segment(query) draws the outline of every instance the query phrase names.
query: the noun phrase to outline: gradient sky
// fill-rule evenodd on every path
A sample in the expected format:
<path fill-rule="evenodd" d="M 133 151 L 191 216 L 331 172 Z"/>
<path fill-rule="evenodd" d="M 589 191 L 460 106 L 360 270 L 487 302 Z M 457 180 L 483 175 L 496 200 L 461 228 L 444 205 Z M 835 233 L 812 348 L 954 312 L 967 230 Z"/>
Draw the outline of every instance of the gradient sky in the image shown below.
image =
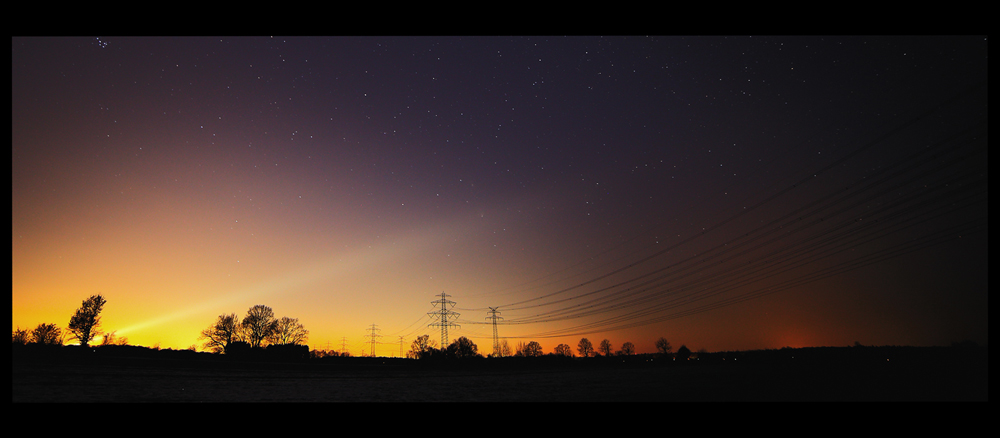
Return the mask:
<path fill-rule="evenodd" d="M 512 37 L 398 37 L 12 38 L 12 328 L 54 323 L 64 328 L 83 299 L 98 292 L 107 298 L 102 325 L 138 345 L 185 349 L 219 316 L 263 304 L 306 325 L 310 347 L 368 354 L 374 332 L 378 355 L 395 356 L 421 333 L 441 338 L 429 314 L 443 291 L 459 315 L 448 337 L 469 336 L 484 354 L 493 351 L 488 308 L 500 310 L 499 335 L 512 343 L 538 341 L 548 353 L 559 343 L 632 341 L 640 352 L 652 352 L 657 337 L 705 351 L 844 345 L 946 345 L 963 339 L 988 344 L 986 91 L 987 37 L 516 36 Z"/>

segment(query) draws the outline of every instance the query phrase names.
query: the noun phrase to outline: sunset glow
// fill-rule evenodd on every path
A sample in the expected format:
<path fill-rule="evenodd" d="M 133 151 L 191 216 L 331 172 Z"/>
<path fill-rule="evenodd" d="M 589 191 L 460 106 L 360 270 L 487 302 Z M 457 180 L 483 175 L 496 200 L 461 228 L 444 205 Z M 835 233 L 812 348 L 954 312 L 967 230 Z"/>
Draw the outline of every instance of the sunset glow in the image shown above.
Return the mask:
<path fill-rule="evenodd" d="M 580 338 L 634 343 L 638 353 L 651 353 L 662 335 L 676 348 L 713 351 L 848 345 L 945 345 L 965 339 L 988 345 L 987 253 L 986 38 L 982 37 L 480 37 L 12 38 L 12 328 L 54 323 L 64 330 L 81 301 L 96 293 L 106 297 L 101 326 L 135 345 L 202 349 L 198 334 L 220 316 L 262 304 L 305 325 L 310 348 L 368 355 L 374 338 L 378 356 L 400 356 L 419 334 L 441 339 L 429 314 L 444 291 L 460 315 L 448 338 L 470 337 L 483 355 L 493 352 L 489 307 L 499 307 L 498 335 L 512 344 L 537 340 L 547 354 L 562 342 L 576 350 Z"/>

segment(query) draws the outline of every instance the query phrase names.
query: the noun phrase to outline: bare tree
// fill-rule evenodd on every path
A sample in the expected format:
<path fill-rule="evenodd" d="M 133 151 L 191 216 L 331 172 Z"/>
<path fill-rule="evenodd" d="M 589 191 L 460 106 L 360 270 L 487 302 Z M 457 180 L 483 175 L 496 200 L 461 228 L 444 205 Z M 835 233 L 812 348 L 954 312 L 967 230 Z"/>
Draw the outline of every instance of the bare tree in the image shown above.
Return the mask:
<path fill-rule="evenodd" d="M 526 344 L 522 343 L 519 343 L 518 351 L 516 354 L 517 356 L 532 357 L 538 357 L 543 355 L 543 350 L 539 343 L 535 341 L 531 341 Z"/>
<path fill-rule="evenodd" d="M 634 355 L 635 353 L 635 347 L 633 343 L 628 341 L 626 341 L 623 345 L 621 350 L 619 351 L 620 355 Z"/>
<path fill-rule="evenodd" d="M 89 346 L 89 342 L 100 334 L 100 315 L 106 300 L 101 294 L 94 295 L 83 301 L 81 306 L 72 317 L 69 324 L 68 329 L 74 338 L 78 340 L 83 347 Z"/>
<path fill-rule="evenodd" d="M 247 340 L 252 348 L 260 348 L 276 328 L 277 321 L 274 316 L 273 310 L 269 307 L 264 305 L 255 305 L 249 309 L 242 322 L 243 327 L 246 331 Z"/>
<path fill-rule="evenodd" d="M 124 336 L 117 336 L 115 331 L 110 331 L 112 332 L 105 333 L 102 339 L 101 346 L 117 345 L 120 346 L 128 345 L 128 338 Z"/>
<path fill-rule="evenodd" d="M 592 343 L 586 338 L 582 338 L 578 344 L 577 350 L 582 357 L 589 357 L 594 355 L 594 348 Z"/>
<path fill-rule="evenodd" d="M 417 337 L 412 343 L 410 351 L 405 355 L 409 358 L 416 359 L 428 358 L 436 348 L 436 341 L 430 339 L 429 335 L 425 334 Z"/>
<path fill-rule="evenodd" d="M 241 323 L 239 317 L 234 313 L 229 315 L 221 314 L 213 324 L 201 332 L 199 339 L 204 341 L 205 348 L 217 353 L 224 353 L 233 342 L 240 340 Z"/>
<path fill-rule="evenodd" d="M 655 343 L 656 348 L 658 352 L 665 355 L 669 355 L 672 351 L 672 347 L 668 340 L 664 337 L 660 337 Z"/>
<path fill-rule="evenodd" d="M 309 332 L 305 329 L 303 325 L 299 323 L 297 318 L 281 317 L 275 324 L 275 328 L 268 339 L 271 344 L 281 345 L 290 344 L 296 345 L 301 344 L 307 341 Z"/>
<path fill-rule="evenodd" d="M 509 343 L 507 339 L 502 339 L 499 343 L 499 357 L 510 357 L 514 354 L 512 348 Z"/>
<path fill-rule="evenodd" d="M 51 345 L 63 345 L 63 337 L 61 329 L 54 324 L 41 323 L 36 328 L 32 330 L 30 338 L 31 342 L 36 344 Z"/>
<path fill-rule="evenodd" d="M 558 344 L 555 348 L 554 352 L 556 355 L 560 355 L 570 357 L 574 356 L 572 350 L 570 346 L 566 344 Z"/>
<path fill-rule="evenodd" d="M 599 351 L 605 356 L 611 356 L 613 347 L 611 343 L 608 339 L 605 339 L 600 342 Z"/>

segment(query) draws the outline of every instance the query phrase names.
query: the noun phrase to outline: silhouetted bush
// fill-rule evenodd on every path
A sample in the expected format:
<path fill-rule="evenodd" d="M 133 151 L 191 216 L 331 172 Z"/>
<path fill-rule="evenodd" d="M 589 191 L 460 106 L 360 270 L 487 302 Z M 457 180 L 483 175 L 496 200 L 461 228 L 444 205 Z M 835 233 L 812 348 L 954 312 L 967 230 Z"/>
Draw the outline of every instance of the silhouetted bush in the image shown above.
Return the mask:
<path fill-rule="evenodd" d="M 691 351 L 685 346 L 683 345 L 677 350 L 676 357 L 679 360 L 688 360 L 691 355 Z"/>

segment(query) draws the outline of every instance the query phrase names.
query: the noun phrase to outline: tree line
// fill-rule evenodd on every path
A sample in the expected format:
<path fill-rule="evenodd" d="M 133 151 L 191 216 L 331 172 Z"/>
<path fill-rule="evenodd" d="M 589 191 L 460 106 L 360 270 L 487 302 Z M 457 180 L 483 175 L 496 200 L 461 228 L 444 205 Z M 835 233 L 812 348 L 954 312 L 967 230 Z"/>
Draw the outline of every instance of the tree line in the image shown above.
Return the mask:
<path fill-rule="evenodd" d="M 219 353 L 258 349 L 273 346 L 298 346 L 307 342 L 309 331 L 295 318 L 284 317 L 276 318 L 271 308 L 264 305 L 256 305 L 251 307 L 243 318 L 239 318 L 235 313 L 221 315 L 207 328 L 200 333 L 199 340 L 204 341 L 204 347 L 212 352 Z M 31 344 L 58 346 L 64 345 L 68 337 L 79 341 L 81 346 L 89 347 L 97 337 L 102 337 L 101 346 L 112 345 L 125 346 L 129 342 L 127 337 L 117 335 L 116 331 L 103 332 L 101 325 L 101 313 L 107 301 L 103 295 L 97 294 L 85 299 L 72 316 L 65 331 L 54 323 L 42 323 L 30 330 L 18 327 L 12 331 L 12 343 L 24 345 Z"/>
<path fill-rule="evenodd" d="M 255 305 L 250 307 L 244 317 L 240 318 L 234 313 L 219 315 L 213 324 L 202 331 L 199 337 L 206 349 L 216 353 L 231 353 L 238 351 L 258 349 L 273 346 L 295 346 L 304 344 L 308 339 L 309 331 L 295 318 L 284 317 L 276 318 L 272 309 L 264 305 Z"/>
<path fill-rule="evenodd" d="M 308 339 L 309 331 L 295 318 L 283 317 L 277 318 L 270 307 L 263 305 L 255 305 L 249 308 L 245 316 L 241 318 L 234 313 L 219 315 L 214 322 L 200 333 L 199 340 L 203 342 L 204 348 L 215 353 L 230 353 L 273 347 L 286 347 L 303 346 Z M 128 345 L 128 339 L 123 336 L 117 336 L 115 331 L 105 332 L 101 330 L 101 313 L 107 301 L 103 295 L 97 294 L 86 298 L 71 317 L 65 334 L 55 323 L 42 323 L 31 330 L 16 328 L 12 334 L 12 344 L 63 345 L 67 334 L 86 348 L 98 337 L 103 335 L 102 345 Z M 416 359 L 441 358 L 464 358 L 483 357 L 475 343 L 466 337 L 460 337 L 445 347 L 441 347 L 427 334 L 416 337 L 406 357 Z M 613 356 L 628 356 L 637 354 L 633 342 L 625 342 L 616 350 L 608 339 L 603 339 L 596 348 L 587 338 L 581 338 L 575 351 L 582 357 Z M 519 342 L 513 348 L 506 339 L 499 341 L 498 350 L 487 357 L 538 357 L 546 355 L 537 341 Z M 672 346 L 662 337 L 655 342 L 656 351 L 662 355 L 672 355 Z M 575 357 L 573 350 L 568 344 L 558 344 L 550 355 Z M 675 355 L 684 360 L 692 353 L 682 345 Z"/>
<path fill-rule="evenodd" d="M 12 344 L 64 345 L 67 335 L 72 339 L 77 340 L 81 346 L 87 347 L 98 337 L 103 335 L 102 345 L 124 345 L 128 343 L 127 337 L 117 336 L 115 331 L 105 333 L 101 329 L 101 319 L 100 315 L 107 301 L 103 295 L 97 294 L 86 298 L 71 317 L 65 333 L 56 323 L 41 323 L 32 330 L 17 328 L 12 331 Z"/>
<path fill-rule="evenodd" d="M 464 336 L 457 339 L 446 347 L 438 347 L 437 343 L 426 334 L 418 336 L 412 343 L 410 350 L 406 353 L 406 357 L 414 359 L 484 357 L 478 351 L 478 346 L 472 341 Z M 634 343 L 628 341 L 624 342 L 619 350 L 615 350 L 611 342 L 607 339 L 602 340 L 597 348 L 586 338 L 582 338 L 578 343 L 576 351 L 581 357 L 618 356 L 629 356 L 637 354 Z M 511 347 L 507 340 L 500 340 L 497 351 L 488 355 L 488 357 L 540 357 L 546 355 L 537 341 L 519 342 L 515 347 Z M 661 337 L 655 341 L 656 352 L 661 355 L 673 356 L 672 346 L 666 338 Z M 560 343 L 549 355 L 571 357 L 575 357 L 573 350 L 569 345 Z M 692 354 L 687 347 L 682 345 L 675 354 L 677 358 L 686 359 Z"/>

